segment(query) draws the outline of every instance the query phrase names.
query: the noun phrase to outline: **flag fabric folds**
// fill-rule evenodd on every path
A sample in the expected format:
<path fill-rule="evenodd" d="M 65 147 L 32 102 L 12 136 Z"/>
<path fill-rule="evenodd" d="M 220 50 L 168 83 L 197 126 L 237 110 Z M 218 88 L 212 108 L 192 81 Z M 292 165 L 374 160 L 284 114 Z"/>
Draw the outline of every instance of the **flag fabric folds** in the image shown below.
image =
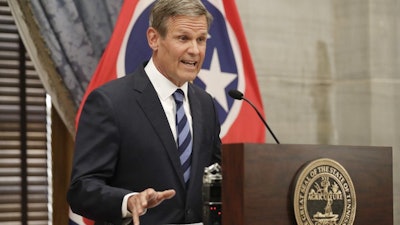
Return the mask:
<path fill-rule="evenodd" d="M 228 94 L 229 90 L 236 89 L 244 93 L 245 97 L 251 101 L 260 111 L 264 115 L 263 107 L 255 72 L 240 17 L 234 0 L 201 0 L 213 16 L 214 20 L 210 28 L 207 44 L 206 55 L 202 69 L 197 78 L 193 82 L 204 89 L 214 97 L 215 103 L 221 123 L 221 138 L 223 143 L 238 143 L 242 142 L 255 143 L 265 143 L 265 127 L 249 104 L 231 98 Z M 87 88 L 76 117 L 76 125 L 78 124 L 80 113 L 87 96 L 95 88 L 109 81 L 132 73 L 138 65 L 149 59 L 151 55 L 151 49 L 147 46 L 146 31 L 148 27 L 148 19 L 153 0 L 125 0 L 122 7 L 112 35 L 108 44 Z M 82 225 L 88 225 L 91 223 L 84 220 Z"/>

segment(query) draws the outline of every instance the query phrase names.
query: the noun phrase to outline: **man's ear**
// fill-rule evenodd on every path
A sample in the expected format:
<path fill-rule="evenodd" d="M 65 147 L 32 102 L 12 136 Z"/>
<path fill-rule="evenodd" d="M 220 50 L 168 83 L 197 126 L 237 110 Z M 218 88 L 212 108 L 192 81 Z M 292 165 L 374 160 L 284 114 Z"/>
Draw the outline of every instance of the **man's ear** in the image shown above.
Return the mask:
<path fill-rule="evenodd" d="M 159 33 L 152 27 L 149 27 L 147 30 L 147 37 L 148 43 L 150 47 L 153 51 L 157 50 L 158 48 Z"/>

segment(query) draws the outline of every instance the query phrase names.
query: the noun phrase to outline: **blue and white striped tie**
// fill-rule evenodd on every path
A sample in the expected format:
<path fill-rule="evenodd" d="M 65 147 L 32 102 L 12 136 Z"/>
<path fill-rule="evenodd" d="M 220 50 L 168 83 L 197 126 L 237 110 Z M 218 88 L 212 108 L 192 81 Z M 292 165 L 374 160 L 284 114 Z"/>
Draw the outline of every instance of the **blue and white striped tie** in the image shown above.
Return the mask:
<path fill-rule="evenodd" d="M 184 172 L 184 180 L 187 184 L 188 179 L 189 180 L 191 164 L 192 143 L 192 139 L 190 129 L 189 122 L 185 114 L 183 103 L 184 94 L 181 89 L 177 89 L 173 95 L 176 105 L 176 125 L 177 135 L 178 153 L 179 151 L 181 165 Z"/>

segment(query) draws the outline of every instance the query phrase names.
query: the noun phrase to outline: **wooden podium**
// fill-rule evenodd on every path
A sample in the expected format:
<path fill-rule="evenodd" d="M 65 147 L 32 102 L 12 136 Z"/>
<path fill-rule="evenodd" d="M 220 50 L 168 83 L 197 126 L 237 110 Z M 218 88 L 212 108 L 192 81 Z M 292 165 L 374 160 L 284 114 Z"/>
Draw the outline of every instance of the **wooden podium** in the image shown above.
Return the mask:
<path fill-rule="evenodd" d="M 356 211 L 354 225 L 382 224 L 393 225 L 393 194 L 392 161 L 392 147 L 331 146 L 327 145 L 247 144 L 229 144 L 222 147 L 222 225 L 297 225 L 294 213 L 292 198 L 292 193 L 296 175 L 301 168 L 310 161 L 320 158 L 328 158 L 336 161 L 346 169 L 353 182 L 356 195 Z"/>

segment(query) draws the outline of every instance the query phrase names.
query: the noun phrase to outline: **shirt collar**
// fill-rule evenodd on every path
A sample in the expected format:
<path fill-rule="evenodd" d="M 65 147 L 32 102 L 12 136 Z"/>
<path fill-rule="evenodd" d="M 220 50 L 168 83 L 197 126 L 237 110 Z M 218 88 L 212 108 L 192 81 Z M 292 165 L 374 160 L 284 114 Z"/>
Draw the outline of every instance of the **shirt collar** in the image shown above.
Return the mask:
<path fill-rule="evenodd" d="M 145 68 L 145 71 L 148 76 L 160 99 L 163 101 L 170 97 L 175 91 L 176 89 L 180 88 L 185 93 L 185 99 L 187 95 L 188 83 L 186 82 L 180 87 L 178 87 L 174 84 L 158 71 L 154 64 L 153 59 L 151 58 Z"/>

